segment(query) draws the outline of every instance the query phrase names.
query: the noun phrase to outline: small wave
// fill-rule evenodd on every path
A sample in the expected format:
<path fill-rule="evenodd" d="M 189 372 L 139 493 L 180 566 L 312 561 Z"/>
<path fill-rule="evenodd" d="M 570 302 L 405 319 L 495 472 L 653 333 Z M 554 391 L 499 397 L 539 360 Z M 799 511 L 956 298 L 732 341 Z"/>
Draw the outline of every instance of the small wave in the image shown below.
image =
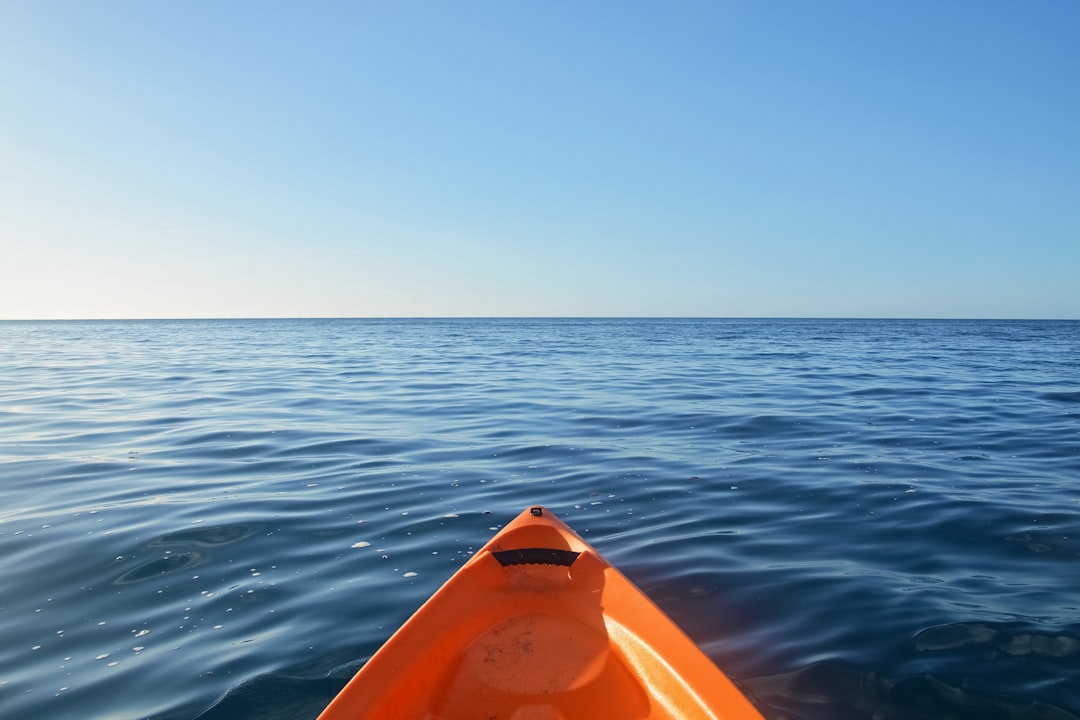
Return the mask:
<path fill-rule="evenodd" d="M 113 582 L 118 585 L 125 585 L 139 582 L 182 570 L 198 565 L 202 559 L 198 553 L 185 553 L 177 555 L 170 555 L 143 563 L 117 577 Z"/>
<path fill-rule="evenodd" d="M 955 623 L 923 630 L 916 636 L 914 644 L 916 650 L 922 652 L 941 652 L 968 648 L 998 651 L 1013 657 L 1036 655 L 1058 658 L 1080 655 L 1080 637 L 1062 633 L 1058 634 L 1031 631 L 1006 625 L 996 625 L 985 623 Z"/>
<path fill-rule="evenodd" d="M 957 680 L 928 673 L 899 678 L 891 678 L 855 665 L 834 661 L 823 661 L 787 673 L 744 680 L 740 683 L 757 702 L 759 709 L 773 708 L 775 713 L 764 712 L 766 716 L 801 718 L 805 720 L 832 718 L 986 718 L 1078 720 L 1079 716 L 1056 704 L 1018 700 L 999 693 L 984 692 L 971 688 L 964 679 Z"/>
<path fill-rule="evenodd" d="M 1041 397 L 1046 400 L 1076 404 L 1080 403 L 1080 391 L 1074 391 L 1072 392 L 1065 391 L 1061 392 L 1053 392 L 1043 393 Z"/>
<path fill-rule="evenodd" d="M 151 544 L 160 545 L 183 543 L 190 543 L 201 546 L 219 546 L 239 541 L 253 536 L 259 532 L 263 526 L 257 523 L 233 524 L 187 529 L 163 535 Z"/>
<path fill-rule="evenodd" d="M 266 720 L 301 718 L 317 716 L 341 689 L 347 680 L 336 678 L 305 678 L 268 674 L 255 677 L 232 689 L 211 707 L 197 716 L 195 720 L 236 720 L 240 718 L 258 718 Z"/>
<path fill-rule="evenodd" d="M 331 457 L 363 458 L 375 451 L 379 451 L 388 443 L 375 438 L 357 437 L 348 437 L 318 440 L 310 439 L 303 444 L 280 446 L 268 451 L 266 455 L 277 458 L 316 457 L 324 458 Z M 303 439 L 298 437 L 297 441 Z"/>

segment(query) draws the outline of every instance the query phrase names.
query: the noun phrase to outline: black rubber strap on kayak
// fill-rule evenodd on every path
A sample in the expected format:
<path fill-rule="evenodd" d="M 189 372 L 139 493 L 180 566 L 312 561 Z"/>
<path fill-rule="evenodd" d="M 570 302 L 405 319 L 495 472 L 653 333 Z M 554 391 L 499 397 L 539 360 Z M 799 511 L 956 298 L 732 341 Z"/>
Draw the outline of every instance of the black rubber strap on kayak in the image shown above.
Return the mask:
<path fill-rule="evenodd" d="M 581 553 L 569 550 L 546 548 L 524 548 L 492 552 L 492 554 L 502 566 L 506 566 L 526 564 L 544 564 L 565 566 L 570 567 Z"/>

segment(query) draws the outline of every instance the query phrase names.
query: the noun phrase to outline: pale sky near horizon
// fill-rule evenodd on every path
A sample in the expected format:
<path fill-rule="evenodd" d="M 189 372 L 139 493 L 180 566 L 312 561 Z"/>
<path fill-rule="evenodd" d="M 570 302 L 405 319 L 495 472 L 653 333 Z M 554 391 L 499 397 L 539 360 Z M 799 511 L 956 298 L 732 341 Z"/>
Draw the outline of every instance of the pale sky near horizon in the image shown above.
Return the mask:
<path fill-rule="evenodd" d="M 594 2 L 220 2 L 0 0 L 0 319 L 73 318 L 415 316 L 671 316 L 1080 318 L 1080 3 L 1061 0 Z"/>

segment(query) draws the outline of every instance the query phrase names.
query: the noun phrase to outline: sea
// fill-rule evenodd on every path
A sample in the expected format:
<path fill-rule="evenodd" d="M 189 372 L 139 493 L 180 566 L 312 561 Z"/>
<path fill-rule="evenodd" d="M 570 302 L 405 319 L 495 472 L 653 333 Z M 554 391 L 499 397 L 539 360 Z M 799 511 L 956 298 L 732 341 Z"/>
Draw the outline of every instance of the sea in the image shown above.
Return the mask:
<path fill-rule="evenodd" d="M 931 718 L 1080 719 L 1080 321 L 650 319 L 385 319 L 0 322 L 0 718 L 251 720 L 314 718 L 366 659 L 494 532 L 528 506 L 544 504 L 598 549 L 682 627 L 770 720 Z"/>

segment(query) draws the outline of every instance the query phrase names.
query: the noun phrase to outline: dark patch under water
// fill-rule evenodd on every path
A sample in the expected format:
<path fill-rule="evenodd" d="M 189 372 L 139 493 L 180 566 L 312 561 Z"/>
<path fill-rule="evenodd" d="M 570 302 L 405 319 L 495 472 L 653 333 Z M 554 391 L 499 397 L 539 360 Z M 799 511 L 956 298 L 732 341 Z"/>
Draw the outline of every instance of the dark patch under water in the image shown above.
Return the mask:
<path fill-rule="evenodd" d="M 313 718 L 367 657 L 492 533 L 529 504 L 547 504 L 617 565 L 687 631 L 769 718 L 1015 718 L 1053 720 L 1080 717 L 1080 325 L 1068 321 L 649 320 L 424 320 L 53 322 L 0 322 L 0 716 L 185 720 Z"/>

